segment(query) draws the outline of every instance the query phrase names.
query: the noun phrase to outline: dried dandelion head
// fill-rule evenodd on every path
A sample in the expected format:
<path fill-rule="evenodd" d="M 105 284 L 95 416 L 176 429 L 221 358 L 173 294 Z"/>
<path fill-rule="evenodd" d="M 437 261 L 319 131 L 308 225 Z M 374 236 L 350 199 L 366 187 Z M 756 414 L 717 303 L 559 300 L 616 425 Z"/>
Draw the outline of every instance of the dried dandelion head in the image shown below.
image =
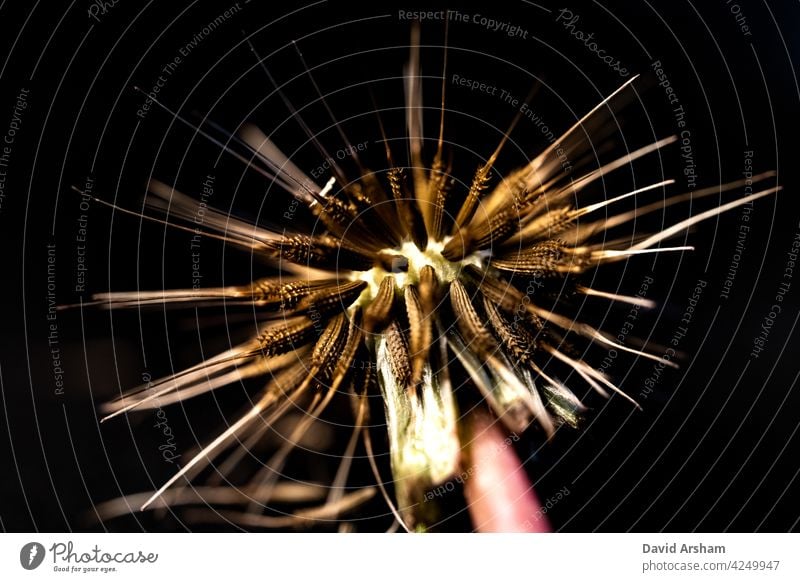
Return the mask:
<path fill-rule="evenodd" d="M 463 414 L 453 378 L 470 380 L 461 390 L 470 391 L 510 433 L 519 434 L 535 425 L 549 439 L 562 425 L 577 426 L 584 406 L 571 388 L 558 379 L 569 375 L 606 397 L 613 391 L 634 403 L 612 380 L 583 360 L 575 345 L 599 345 L 657 360 L 562 312 L 559 298 L 567 292 L 648 306 L 647 300 L 610 293 L 579 284 L 581 273 L 640 254 L 687 250 L 661 244 L 702 220 L 777 191 L 773 187 L 732 201 L 654 233 L 609 242 L 608 235 L 616 227 L 684 200 L 736 189 L 741 181 L 676 196 L 613 214 L 619 202 L 670 187 L 674 180 L 664 180 L 584 206 L 581 196 L 606 175 L 675 141 L 665 138 L 583 173 L 593 147 L 592 135 L 619 106 L 634 78 L 616 90 L 525 166 L 498 180 L 492 171 L 502 150 L 502 142 L 460 191 L 443 156 L 444 113 L 437 148 L 428 166 L 423 148 L 418 50 L 414 47 L 406 72 L 407 122 L 410 166 L 395 165 L 387 144 L 388 170 L 381 174 L 368 171 L 353 154 L 361 175 L 354 180 L 337 167 L 324 187 L 314 182 L 257 129 L 248 126 L 241 134 L 265 173 L 315 214 L 321 227 L 313 232 L 288 234 L 257 226 L 207 208 L 204 216 L 208 234 L 250 250 L 275 264 L 281 274 L 235 287 L 104 293 L 95 299 L 112 308 L 168 304 L 191 307 L 220 304 L 251 306 L 264 316 L 265 324 L 252 339 L 185 370 L 139 388 L 104 406 L 109 418 L 138 409 L 174 403 L 249 377 L 269 378 L 247 412 L 203 448 L 154 494 L 140 497 L 143 507 L 206 502 L 224 505 L 245 503 L 250 510 L 224 514 L 244 525 L 286 527 L 317 519 L 332 519 L 376 493 L 372 486 L 344 494 L 351 455 L 362 438 L 379 483 L 399 522 L 412 529 L 435 519 L 424 494 L 460 473 L 469 432 L 459 429 Z M 354 429 L 336 478 L 330 489 L 282 482 L 278 477 L 294 446 L 338 395 L 352 400 Z M 250 446 L 289 411 L 305 411 L 263 470 L 242 489 L 179 487 L 227 450 L 231 454 L 218 468 L 223 472 L 241 457 L 229 451 L 236 442 Z M 383 490 L 370 442 L 368 395 L 382 396 L 395 496 Z M 153 206 L 190 221 L 197 202 L 163 183 L 152 182 Z M 321 501 L 320 505 L 288 515 L 266 516 L 262 500 Z M 119 509 L 119 504 L 107 507 L 107 515 Z"/>

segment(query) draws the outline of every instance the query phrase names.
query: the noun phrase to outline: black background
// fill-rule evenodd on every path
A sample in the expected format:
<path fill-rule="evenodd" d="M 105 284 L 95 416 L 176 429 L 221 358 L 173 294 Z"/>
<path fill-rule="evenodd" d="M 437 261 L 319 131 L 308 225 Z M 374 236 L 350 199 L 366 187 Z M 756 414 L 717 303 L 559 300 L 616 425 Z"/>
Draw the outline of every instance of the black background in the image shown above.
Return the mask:
<path fill-rule="evenodd" d="M 757 201 L 746 245 L 729 299 L 719 298 L 737 241 L 740 210 L 703 224 L 687 241 L 698 250 L 678 256 L 636 259 L 598 274 L 596 287 L 635 291 L 651 271 L 655 284 L 648 295 L 661 306 L 637 322 L 636 332 L 657 344 L 669 342 L 698 280 L 708 281 L 682 348 L 681 370 L 665 372 L 638 412 L 621 399 L 587 398 L 593 410 L 583 431 L 563 431 L 546 447 L 534 433 L 518 445 L 542 501 L 569 490 L 548 512 L 554 528 L 563 531 L 785 531 L 797 528 L 798 341 L 795 333 L 800 279 L 794 279 L 759 359 L 749 357 L 754 340 L 773 302 L 800 219 L 797 197 L 798 72 L 800 9 L 790 2 L 739 2 L 753 35 L 744 37 L 727 2 L 616 2 L 556 4 L 542 3 L 495 2 L 478 9 L 449 7 L 521 26 L 529 38 L 512 38 L 470 22 L 450 25 L 448 71 L 498 86 L 523 99 L 538 80 L 544 84 L 532 102 L 557 134 L 624 81 L 555 21 L 560 8 L 580 14 L 579 29 L 595 33 L 597 43 L 643 77 L 636 83 L 636 99 L 620 118 L 622 139 L 632 149 L 677 131 L 669 104 L 652 74 L 651 63 L 660 59 L 686 112 L 701 186 L 737 179 L 742 173 L 744 150 L 754 150 L 754 171 L 777 169 L 783 193 Z M 56 395 L 47 338 L 47 244 L 56 244 L 58 303 L 74 303 L 106 290 L 191 286 L 189 237 L 94 204 L 89 211 L 85 294 L 75 292 L 76 237 L 80 197 L 69 189 L 93 177 L 96 196 L 139 210 L 150 175 L 196 193 L 208 172 L 216 175 L 215 205 L 251 219 L 274 220 L 285 211 L 289 200 L 257 175 L 163 111 L 152 108 L 143 120 L 136 116 L 145 99 L 134 87 L 152 88 L 160 72 L 201 29 L 232 5 L 224 2 L 120 2 L 94 20 L 87 14 L 91 3 L 49 3 L 46 8 L 6 2 L 0 10 L 1 76 L 0 133 L 10 119 L 20 87 L 30 88 L 29 103 L 14 145 L 0 217 L 3 238 L 2 379 L 0 526 L 6 530 L 173 530 L 205 528 L 176 516 L 146 515 L 99 524 L 92 520 L 92 505 L 125 494 L 154 488 L 170 476 L 175 467 L 161 461 L 150 412 L 98 425 L 97 405 L 140 382 L 145 370 L 155 377 L 193 363 L 228 344 L 227 327 L 221 320 L 199 332 L 193 315 L 160 312 L 115 314 L 89 309 L 57 313 L 66 388 Z M 376 168 L 385 163 L 373 110 L 374 95 L 391 140 L 404 137 L 402 67 L 407 59 L 410 25 L 397 11 L 418 9 L 412 4 L 357 6 L 342 1 L 293 6 L 251 1 L 198 44 L 169 77 L 158 98 L 193 122 L 206 116 L 229 130 L 251 120 L 269 134 L 305 170 L 322 162 L 245 42 L 248 38 L 287 97 L 332 153 L 343 146 L 298 57 L 297 46 L 352 142 L 368 142 L 363 158 Z M 448 83 L 446 128 L 456 175 L 463 180 L 492 151 L 516 110 L 494 97 Z M 182 451 L 204 440 L 241 405 L 242 386 L 166 411 Z M 436 134 L 444 29 L 442 21 L 422 26 L 426 138 Z M 247 282 L 259 266 L 234 249 L 203 242 L 204 283 Z M 532 123 L 522 119 L 497 168 L 510 171 L 548 144 Z M 634 398 L 653 371 L 653 363 L 620 357 L 609 371 Z M 610 331 L 618 329 L 627 310 L 589 301 L 579 315 Z M 683 165 L 674 145 L 635 170 L 678 179 Z M 443 530 L 468 527 L 463 512 L 443 525 Z M 364 522 L 363 529 L 384 529 L 387 519 Z M 367 516 L 386 512 L 378 501 L 363 510 Z M 666 214 L 673 221 L 687 217 L 687 206 Z M 714 206 L 714 198 L 695 203 L 698 211 Z M 632 180 L 624 169 L 618 186 Z M 603 352 L 591 351 L 598 366 Z"/>

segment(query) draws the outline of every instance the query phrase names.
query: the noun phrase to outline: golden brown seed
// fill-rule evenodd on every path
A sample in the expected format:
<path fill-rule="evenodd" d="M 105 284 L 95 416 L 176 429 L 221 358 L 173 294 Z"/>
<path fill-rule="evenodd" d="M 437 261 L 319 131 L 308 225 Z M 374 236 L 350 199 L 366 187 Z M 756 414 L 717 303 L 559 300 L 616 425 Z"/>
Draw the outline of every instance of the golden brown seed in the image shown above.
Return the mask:
<path fill-rule="evenodd" d="M 395 293 L 395 284 L 393 276 L 385 276 L 380 285 L 377 293 L 370 304 L 365 310 L 364 319 L 364 327 L 366 332 L 370 333 L 374 331 L 378 331 L 388 324 L 393 305 Z"/>
<path fill-rule="evenodd" d="M 367 270 L 371 268 L 374 262 L 374 257 L 369 253 L 364 253 L 341 241 L 332 236 L 326 235 L 313 237 L 304 235 L 293 235 L 277 241 L 268 241 L 267 247 L 276 252 L 281 259 L 305 266 L 331 270 Z"/>
<path fill-rule="evenodd" d="M 527 364 L 532 361 L 532 355 L 536 347 L 536 341 L 534 337 L 526 328 L 523 320 L 513 322 L 513 324 L 502 315 L 496 305 L 484 296 L 484 306 L 490 322 L 493 328 L 505 347 L 516 362 Z"/>
<path fill-rule="evenodd" d="M 398 384 L 407 386 L 411 378 L 411 368 L 408 345 L 405 337 L 397 321 L 393 321 L 386 329 L 384 333 L 386 338 L 389 361 L 390 366 Z"/>
<path fill-rule="evenodd" d="M 347 309 L 365 288 L 367 284 L 363 281 L 350 281 L 345 283 L 321 289 L 310 294 L 303 298 L 297 305 L 297 311 L 308 310 L 315 310 L 323 314 L 339 311 Z"/>
<path fill-rule="evenodd" d="M 490 173 L 492 168 L 491 164 L 487 163 L 479 168 L 474 176 L 469 190 L 465 200 L 456 218 L 453 231 L 454 233 L 468 224 L 474 215 L 483 192 L 487 188 Z"/>
<path fill-rule="evenodd" d="M 406 309 L 409 322 L 409 345 L 412 373 L 411 382 L 415 385 L 420 382 L 424 366 L 427 361 L 432 339 L 432 321 L 422 308 L 417 288 L 413 285 L 408 285 L 405 290 L 405 297 Z"/>
<path fill-rule="evenodd" d="M 347 317 L 345 313 L 341 313 L 331 319 L 316 344 L 313 351 L 311 360 L 312 366 L 322 370 L 332 371 L 337 361 L 337 352 L 345 341 L 347 329 Z"/>
<path fill-rule="evenodd" d="M 526 249 L 514 252 L 510 252 L 492 259 L 491 264 L 498 269 L 542 277 L 550 277 L 565 273 L 576 272 L 583 269 L 585 261 L 579 262 L 575 255 L 567 252 L 563 244 L 558 241 L 544 241 Z"/>
<path fill-rule="evenodd" d="M 467 292 L 463 285 L 456 279 L 450 285 L 451 304 L 457 320 L 458 328 L 467 344 L 471 350 L 481 354 L 492 353 L 497 350 L 497 343 L 489 331 L 483 324 L 480 317 L 474 308 Z"/>
<path fill-rule="evenodd" d="M 270 327 L 260 335 L 257 341 L 259 347 L 253 353 L 261 352 L 266 357 L 277 355 L 296 348 L 308 342 L 313 336 L 315 332 L 314 323 L 310 318 L 304 316 L 293 319 L 281 324 Z"/>

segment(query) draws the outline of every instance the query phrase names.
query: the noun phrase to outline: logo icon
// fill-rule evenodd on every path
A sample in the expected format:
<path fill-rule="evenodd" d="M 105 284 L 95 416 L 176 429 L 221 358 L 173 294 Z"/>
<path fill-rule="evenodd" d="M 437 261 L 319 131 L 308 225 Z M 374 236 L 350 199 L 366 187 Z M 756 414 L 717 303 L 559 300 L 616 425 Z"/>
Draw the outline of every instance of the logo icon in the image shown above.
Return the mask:
<path fill-rule="evenodd" d="M 32 570 L 41 565 L 45 557 L 45 549 L 43 545 L 37 542 L 30 542 L 23 546 L 20 552 L 20 562 L 23 568 L 27 570 Z"/>

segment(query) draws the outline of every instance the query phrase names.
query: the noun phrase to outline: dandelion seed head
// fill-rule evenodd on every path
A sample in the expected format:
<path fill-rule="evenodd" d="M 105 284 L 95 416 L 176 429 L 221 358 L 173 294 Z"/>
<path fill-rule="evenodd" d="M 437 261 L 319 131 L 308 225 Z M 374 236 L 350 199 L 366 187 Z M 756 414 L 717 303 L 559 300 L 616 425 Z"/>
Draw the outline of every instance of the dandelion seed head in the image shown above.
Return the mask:
<path fill-rule="evenodd" d="M 549 440 L 563 427 L 578 427 L 587 408 L 577 393 L 617 394 L 638 405 L 621 387 L 582 358 L 591 350 L 615 348 L 636 357 L 659 359 L 651 353 L 624 345 L 568 313 L 563 296 L 529 292 L 555 280 L 572 294 L 652 308 L 653 302 L 578 283 L 585 272 L 647 253 L 688 251 L 688 246 L 661 246 L 662 242 L 715 215 L 779 190 L 776 186 L 722 205 L 633 240 L 605 236 L 659 206 L 644 205 L 640 211 L 614 210 L 620 204 L 675 185 L 660 177 L 647 186 L 583 203 L 583 195 L 601 178 L 676 141 L 667 136 L 574 177 L 564 172 L 563 156 L 579 159 L 595 146 L 581 128 L 596 126 L 633 79 L 618 88 L 524 167 L 498 181 L 493 170 L 508 135 L 460 190 L 443 160 L 441 134 L 433 160 L 426 160 L 422 144 L 419 48 L 415 45 L 406 73 L 407 129 L 410 157 L 408 168 L 396 164 L 387 145 L 388 170 L 381 177 L 358 163 L 360 178 L 348 181 L 339 167 L 321 188 L 261 132 L 249 125 L 241 135 L 262 169 L 318 219 L 314 231 L 289 234 L 242 221 L 209 208 L 205 219 L 214 236 L 260 255 L 282 274 L 230 287 L 143 292 L 109 292 L 94 297 L 98 303 L 117 308 L 172 304 L 187 307 L 222 305 L 257 307 L 267 317 L 254 337 L 188 369 L 131 391 L 105 407 L 109 417 L 195 396 L 250 377 L 268 379 L 249 409 L 199 452 L 143 505 L 147 507 L 158 499 L 185 499 L 170 488 L 183 486 L 219 455 L 229 454 L 220 467 L 235 465 L 234 443 L 250 442 L 292 410 L 303 412 L 288 438 L 245 486 L 259 496 L 237 520 L 245 524 L 270 523 L 268 503 L 282 483 L 282 472 L 300 437 L 324 415 L 335 398 L 349 399 L 353 413 L 353 431 L 329 496 L 320 507 L 299 510 L 289 520 L 275 518 L 281 526 L 306 519 L 332 519 L 374 495 L 374 488 L 344 493 L 355 443 L 364 442 L 378 485 L 398 519 L 408 528 L 423 527 L 439 518 L 425 492 L 457 476 L 471 447 L 462 426 L 476 399 L 507 433 L 537 432 Z M 382 398 L 394 493 L 386 492 L 372 452 L 367 396 Z M 154 181 L 155 209 L 175 208 L 178 217 L 191 217 L 191 198 Z M 687 199 L 686 193 L 667 198 L 662 208 Z M 609 212 L 605 219 L 584 221 L 599 211 Z M 695 192 L 695 199 L 724 189 Z M 773 176 L 767 172 L 753 178 L 756 182 Z"/>

